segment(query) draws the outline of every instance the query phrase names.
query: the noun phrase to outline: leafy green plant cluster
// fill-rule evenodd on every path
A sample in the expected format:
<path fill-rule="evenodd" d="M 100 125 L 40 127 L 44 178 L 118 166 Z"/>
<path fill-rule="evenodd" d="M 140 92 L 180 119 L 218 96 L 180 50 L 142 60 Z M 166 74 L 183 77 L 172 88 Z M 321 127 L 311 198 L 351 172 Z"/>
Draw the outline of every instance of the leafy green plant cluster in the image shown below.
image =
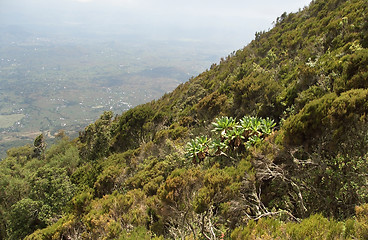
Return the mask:
<path fill-rule="evenodd" d="M 273 120 L 268 118 L 264 119 L 262 118 L 245 116 L 238 122 L 235 118 L 224 116 L 220 118 L 217 118 L 212 124 L 214 128 L 212 131 L 216 133 L 216 138 L 212 140 L 205 136 L 197 137 L 189 142 L 186 147 L 186 157 L 194 163 L 199 163 L 209 156 L 218 156 L 222 154 L 226 154 L 227 152 L 237 150 L 241 151 L 245 148 L 249 148 L 261 144 L 265 137 L 269 136 L 273 131 L 276 124 Z"/>

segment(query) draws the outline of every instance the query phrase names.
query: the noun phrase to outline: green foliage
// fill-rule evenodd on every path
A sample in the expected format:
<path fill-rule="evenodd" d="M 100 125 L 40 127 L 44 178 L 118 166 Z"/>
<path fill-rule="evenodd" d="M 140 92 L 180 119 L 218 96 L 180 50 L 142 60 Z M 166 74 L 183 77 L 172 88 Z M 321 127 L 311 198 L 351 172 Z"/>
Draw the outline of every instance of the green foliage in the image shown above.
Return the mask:
<path fill-rule="evenodd" d="M 7 230 L 9 239 L 21 239 L 30 234 L 37 229 L 47 226 L 43 218 L 39 215 L 39 211 L 42 207 L 42 203 L 39 201 L 35 201 L 28 198 L 24 198 L 12 206 L 9 215 L 9 227 Z"/>
<path fill-rule="evenodd" d="M 298 109 L 300 110 L 301 109 L 308 103 L 323 96 L 326 93 L 324 89 L 318 86 L 313 86 L 298 94 L 298 96 L 295 100 L 295 104 L 297 108 Z"/>
<path fill-rule="evenodd" d="M 33 155 L 33 150 L 32 146 L 28 145 L 27 145 L 20 147 L 12 148 L 8 150 L 7 151 L 7 156 L 9 157 L 13 157 L 17 158 L 18 163 L 19 162 L 24 162 L 31 159 Z M 21 159 L 19 158 L 23 158 L 23 161 Z"/>
<path fill-rule="evenodd" d="M 367 222 L 368 218 L 368 206 L 367 204 L 363 204 L 363 205 L 355 207 L 356 217 L 357 215 L 357 220 L 353 226 L 353 223 L 351 221 L 350 225 L 351 225 L 349 229 L 349 235 L 355 233 L 355 236 L 356 234 L 358 238 L 363 239 L 368 239 L 368 226 Z"/>
<path fill-rule="evenodd" d="M 205 136 L 197 137 L 189 142 L 186 147 L 186 157 L 194 163 L 201 163 L 208 156 L 217 156 L 225 154 L 229 150 L 241 152 L 244 147 L 248 149 L 253 146 L 257 146 L 262 143 L 263 138 L 268 136 L 272 133 L 276 123 L 272 120 L 268 118 L 265 119 L 261 118 L 244 116 L 238 123 L 233 117 L 216 118 L 216 121 L 212 123 L 214 128 L 212 131 L 218 134 L 219 138 L 213 140 L 209 139 Z M 211 154 L 209 150 L 214 151 Z"/>
<path fill-rule="evenodd" d="M 1 169 L 0 176 L 0 203 L 4 210 L 9 208 L 10 207 L 15 203 L 20 200 L 28 194 L 29 190 L 29 184 L 24 178 L 17 176 L 15 171 L 12 171 L 8 173 L 4 171 L 9 169 Z M 2 161 L 8 161 L 8 159 L 4 160 Z M 3 164 L 0 165 L 4 166 Z M 0 162 L 3 163 L 5 162 Z"/>
<path fill-rule="evenodd" d="M 128 191 L 125 195 L 114 192 L 114 194 L 105 196 L 101 199 L 97 199 L 91 202 L 91 209 L 83 218 L 83 222 L 86 228 L 83 234 L 87 234 L 95 238 L 100 238 L 103 236 L 109 239 L 113 238 L 117 238 L 121 235 L 124 235 L 124 231 L 132 226 L 136 227 L 139 226 L 144 226 L 148 219 L 146 212 L 147 207 L 146 204 L 146 198 L 144 194 L 141 190 L 135 189 L 137 190 Z M 112 215 L 114 219 L 110 219 Z"/>
<path fill-rule="evenodd" d="M 195 168 L 187 169 L 177 169 L 173 170 L 169 177 L 167 178 L 165 182 L 160 188 L 158 192 L 158 196 L 165 202 L 170 203 L 168 204 L 173 204 L 177 203 L 181 207 L 186 207 L 186 204 L 189 208 L 190 200 L 192 200 L 187 197 L 191 197 L 183 193 L 189 193 L 195 191 L 202 178 L 199 170 Z"/>
<path fill-rule="evenodd" d="M 211 206 L 219 206 L 221 203 L 229 201 L 235 195 L 238 190 L 239 192 L 239 187 L 237 183 L 234 183 L 232 177 L 229 172 L 222 169 L 219 169 L 216 165 L 206 172 L 203 178 L 203 187 L 199 189 L 197 194 L 193 201 L 193 208 L 196 213 L 203 213 L 209 210 Z"/>
<path fill-rule="evenodd" d="M 213 119 L 213 117 L 217 115 L 221 112 L 226 111 L 226 107 L 228 107 L 227 99 L 228 101 L 227 95 L 219 93 L 218 91 L 214 91 L 214 92 L 203 98 L 200 101 L 197 105 L 195 105 L 199 114 L 200 114 L 202 118 L 207 119 Z"/>
<path fill-rule="evenodd" d="M 291 222 L 286 223 L 274 218 L 268 218 L 260 219 L 258 222 L 250 221 L 245 228 L 238 228 L 233 231 L 231 235 L 231 239 L 291 239 L 295 240 L 302 239 L 362 239 L 360 233 L 356 233 L 355 230 L 354 222 L 351 218 L 345 222 L 337 222 L 331 219 L 328 219 L 319 214 L 315 214 L 305 219 L 299 223 Z"/>
<path fill-rule="evenodd" d="M 118 239 L 121 240 L 133 240 L 137 239 L 148 240 L 154 239 L 152 240 L 159 240 L 164 238 L 154 237 L 151 235 L 153 234 L 143 227 L 137 227 L 131 232 L 124 231 L 120 236 Z"/>
<path fill-rule="evenodd" d="M 338 66 L 342 69 L 342 78 L 335 82 L 334 87 L 336 92 L 340 93 L 351 89 L 364 88 L 368 87 L 367 83 L 368 73 L 368 49 L 363 49 L 358 43 L 354 42 L 348 49 L 354 49 L 353 53 L 346 56 L 341 59 L 342 64 Z"/>
<path fill-rule="evenodd" d="M 92 189 L 85 189 L 84 191 L 74 196 L 71 201 L 72 207 L 73 212 L 77 215 L 80 215 L 89 210 L 89 208 L 88 208 L 93 198 L 93 193 Z"/>
<path fill-rule="evenodd" d="M 43 134 L 38 135 L 34 141 L 34 157 L 41 158 L 45 157 L 44 156 L 44 152 L 46 148 L 46 146 L 45 139 Z"/>
<path fill-rule="evenodd" d="M 171 167 L 173 163 L 165 160 L 161 160 L 154 158 L 148 158 L 146 164 L 143 164 L 142 169 L 138 171 L 135 175 L 131 177 L 126 180 L 126 185 L 128 189 L 134 189 L 139 188 L 143 190 L 147 196 L 151 196 L 156 194 L 158 189 L 160 185 L 167 177 L 173 168 Z"/>
<path fill-rule="evenodd" d="M 150 120 L 152 120 L 154 113 L 151 107 L 147 104 L 145 105 L 140 105 L 133 109 L 129 110 L 119 117 L 118 122 L 116 126 L 113 130 L 115 134 L 113 141 L 113 149 L 121 151 L 125 151 L 131 148 L 137 148 L 141 142 L 146 140 L 150 137 L 148 131 L 151 126 Z"/>
<path fill-rule="evenodd" d="M 155 138 L 155 143 L 164 142 L 167 138 L 174 140 L 180 140 L 183 138 L 184 138 L 188 131 L 188 129 L 187 127 L 179 126 L 179 125 L 175 123 L 171 125 L 169 129 L 159 130 L 161 131 L 157 132 L 154 138 Z"/>
<path fill-rule="evenodd" d="M 80 145 L 79 145 L 81 157 L 85 159 L 95 160 L 106 156 L 110 153 L 111 141 L 111 133 L 113 130 L 114 123 L 112 118 L 114 114 L 110 111 L 108 112 L 104 112 L 96 122 L 87 126 L 83 132 L 81 132 L 79 137 Z"/>
<path fill-rule="evenodd" d="M 209 141 L 206 136 L 200 136 L 202 137 L 198 137 L 188 143 L 186 147 L 186 157 L 191 160 L 192 160 L 193 163 L 199 163 L 203 161 L 208 154 L 209 146 Z"/>
<path fill-rule="evenodd" d="M 325 119 L 327 116 L 328 108 L 333 101 L 336 97 L 336 95 L 332 93 L 327 95 L 322 98 L 311 102 L 304 107 L 297 115 L 291 117 L 286 121 L 284 125 L 285 133 L 285 138 L 286 142 L 294 143 L 299 144 L 305 141 L 311 137 L 310 135 L 315 134 L 321 132 L 321 128 L 326 121 Z"/>
<path fill-rule="evenodd" d="M 263 219 L 259 219 L 261 220 L 258 222 L 250 221 L 244 229 L 239 228 L 235 229 L 231 234 L 231 239 L 256 239 L 260 238 L 265 239 L 276 239 L 276 234 L 273 232 L 275 231 L 280 227 L 281 223 L 281 222 L 275 219 L 271 218 L 267 218 Z"/>
<path fill-rule="evenodd" d="M 228 146 L 228 144 L 220 139 L 214 139 L 210 144 L 210 149 L 217 155 L 221 154 L 221 152 L 225 152 L 227 150 Z"/>
<path fill-rule="evenodd" d="M 46 149 L 42 135 L 35 140 L 35 145 L 9 149 L 7 158 L 0 162 L 0 220 L 1 238 L 10 239 L 22 238 L 29 234 L 28 239 L 143 239 L 147 238 L 200 239 L 218 239 L 222 237 L 241 239 L 368 239 L 367 212 L 368 193 L 366 189 L 368 145 L 367 34 L 367 3 L 363 0 L 318 0 L 296 13 L 281 14 L 270 31 L 256 33 L 256 39 L 243 49 L 232 53 L 208 70 L 155 101 L 133 108 L 114 118 L 112 112 L 106 112 L 94 123 L 87 126 L 78 139 L 71 141 L 61 135 L 55 144 Z"/>
<path fill-rule="evenodd" d="M 237 124 L 235 119 L 234 118 L 225 116 L 226 117 L 218 118 L 217 118 L 215 122 L 212 123 L 214 127 L 213 131 L 220 132 L 220 135 L 223 136 L 229 131 L 235 128 Z"/>
<path fill-rule="evenodd" d="M 349 126 L 348 124 L 366 114 L 368 110 L 368 106 L 366 102 L 368 98 L 368 90 L 364 89 L 355 89 L 343 93 L 339 96 L 333 93 L 325 95 L 324 97 L 315 100 L 309 103 L 297 114 L 291 117 L 286 121 L 284 126 L 285 132 L 285 142 L 293 144 L 300 144 L 303 142 L 309 141 L 315 137 L 318 133 L 327 132 L 326 129 L 331 131 L 338 128 L 341 133 L 345 127 Z"/>
<path fill-rule="evenodd" d="M 267 136 L 269 135 L 273 132 L 273 128 L 277 125 L 276 124 L 274 121 L 274 120 L 268 118 L 268 117 L 265 119 L 261 119 L 262 122 L 261 123 L 260 129 L 263 134 Z"/>
<path fill-rule="evenodd" d="M 73 195 L 74 189 L 74 185 L 70 181 L 65 169 L 59 168 L 55 168 L 43 167 L 36 170 L 31 176 L 29 180 L 31 187 L 29 195 L 31 199 L 37 200 L 43 204 L 39 214 L 47 221 L 54 217 L 58 218 L 59 214 L 61 214 L 66 205 L 71 199 Z"/>
<path fill-rule="evenodd" d="M 244 115 L 275 116 L 279 115 L 279 104 L 276 98 L 278 94 L 280 94 L 281 90 L 280 86 L 274 81 L 268 81 L 271 74 L 270 72 L 266 72 L 258 66 L 253 72 L 253 74 L 250 74 L 241 81 L 235 82 L 232 86 L 234 93 L 234 110 L 235 114 L 239 116 Z"/>
<path fill-rule="evenodd" d="M 306 239 L 306 237 L 310 239 L 337 239 L 341 238 L 343 234 L 344 226 L 342 223 L 335 222 L 334 220 L 328 220 L 321 215 L 317 214 L 313 215 L 307 219 L 303 220 L 300 224 L 301 225 L 289 223 L 286 231 L 288 235 L 289 235 L 291 239 Z"/>
<path fill-rule="evenodd" d="M 94 188 L 98 197 L 101 197 L 107 194 L 109 194 L 116 190 L 120 189 L 122 184 L 118 182 L 118 180 L 120 176 L 124 176 L 126 171 L 124 168 L 120 168 L 116 166 L 109 166 L 111 167 L 106 167 L 98 176 L 94 184 Z"/>
<path fill-rule="evenodd" d="M 345 156 L 339 155 L 331 159 L 328 158 L 320 160 L 319 165 L 313 168 L 312 173 L 307 174 L 305 181 L 305 184 L 316 186 L 313 190 L 309 190 L 305 195 L 305 199 L 309 206 L 313 207 L 316 211 L 321 212 L 327 215 L 342 219 L 350 217 L 354 214 L 354 205 L 364 203 L 368 201 L 368 193 L 366 188 L 364 187 L 366 179 L 363 174 L 368 170 L 367 160 L 367 156 Z M 318 198 L 323 193 L 325 198 Z"/>
<path fill-rule="evenodd" d="M 89 188 L 93 188 L 94 184 L 97 179 L 99 173 L 98 170 L 95 165 L 94 165 L 90 163 L 86 163 L 78 168 L 71 176 L 70 178 L 73 184 L 77 185 L 79 189 Z"/>

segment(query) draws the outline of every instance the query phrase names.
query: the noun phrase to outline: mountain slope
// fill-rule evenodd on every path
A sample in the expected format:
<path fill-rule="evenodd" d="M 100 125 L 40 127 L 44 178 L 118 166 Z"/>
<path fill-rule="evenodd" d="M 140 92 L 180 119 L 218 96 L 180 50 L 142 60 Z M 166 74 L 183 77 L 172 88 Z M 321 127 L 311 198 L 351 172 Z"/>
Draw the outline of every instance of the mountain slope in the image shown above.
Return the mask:
<path fill-rule="evenodd" d="M 270 31 L 257 33 L 254 40 L 247 46 L 231 54 L 198 76 L 191 79 L 160 99 L 137 107 L 114 117 L 111 112 L 105 112 L 95 123 L 88 126 L 77 139 L 70 141 L 61 133 L 57 144 L 45 149 L 41 135 L 33 145 L 9 150 L 7 158 L 1 162 L 0 202 L 1 222 L 1 237 L 7 239 L 19 239 L 28 235 L 27 239 L 143 239 L 147 238 L 216 239 L 222 238 L 247 239 L 267 238 L 298 239 L 308 237 L 317 239 L 332 238 L 363 238 L 368 230 L 366 225 L 368 192 L 366 188 L 367 154 L 368 43 L 367 4 L 366 0 L 316 0 L 298 13 L 282 14 Z M 247 128 L 246 124 L 249 119 L 254 128 Z"/>

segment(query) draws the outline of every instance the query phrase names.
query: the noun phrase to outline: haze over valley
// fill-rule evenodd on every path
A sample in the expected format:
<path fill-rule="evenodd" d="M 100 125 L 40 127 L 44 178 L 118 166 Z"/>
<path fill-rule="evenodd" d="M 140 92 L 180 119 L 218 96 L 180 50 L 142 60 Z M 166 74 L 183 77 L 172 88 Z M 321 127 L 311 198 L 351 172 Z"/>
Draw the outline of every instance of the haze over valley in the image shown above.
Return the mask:
<path fill-rule="evenodd" d="M 51 39 L 38 37 L 30 37 L 22 41 L 13 42 L 6 46 L 2 45 L 0 63 L 0 114 L 1 143 L 23 139 L 32 139 L 41 132 L 49 132 L 51 136 L 60 129 L 66 130 L 69 134 L 77 132 L 93 121 L 104 111 L 110 110 L 119 113 L 139 104 L 156 99 L 198 73 L 211 63 L 217 61 L 220 51 L 195 43 L 190 43 L 181 41 L 159 42 L 154 41 L 137 43 L 123 40 L 99 41 L 89 41 L 86 45 L 79 41 L 55 41 Z M 196 44 L 198 51 L 192 50 Z"/>
<path fill-rule="evenodd" d="M 200 3 L 175 4 L 164 1 L 149 2 L 141 1 L 44 1 L 4 0 L 0 4 L 0 156 L 4 156 L 5 150 L 11 146 L 33 141 L 36 136 L 43 132 L 51 138 L 61 129 L 73 136 L 93 121 L 106 110 L 119 114 L 134 106 L 156 99 L 185 81 L 205 70 L 231 52 L 245 45 L 253 38 L 255 31 L 269 28 L 273 19 L 285 10 L 285 6 L 280 7 L 280 12 L 274 11 L 273 15 L 267 14 L 275 6 L 263 4 L 263 9 L 253 3 L 241 11 L 236 7 L 245 5 L 240 1 L 230 1 L 223 9 L 220 2 L 205 1 Z M 292 4 L 284 1 L 293 11 L 309 1 L 297 1 Z"/>

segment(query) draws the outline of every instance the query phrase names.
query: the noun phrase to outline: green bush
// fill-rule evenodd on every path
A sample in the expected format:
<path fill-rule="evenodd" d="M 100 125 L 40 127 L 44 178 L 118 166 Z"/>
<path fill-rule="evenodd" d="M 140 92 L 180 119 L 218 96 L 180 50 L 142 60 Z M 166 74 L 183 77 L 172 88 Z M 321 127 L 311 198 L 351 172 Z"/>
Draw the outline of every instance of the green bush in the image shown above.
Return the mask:
<path fill-rule="evenodd" d="M 41 219 L 39 213 L 43 204 L 39 201 L 35 201 L 28 198 L 24 198 L 12 206 L 9 215 L 9 219 L 7 232 L 8 232 L 9 239 L 15 239 L 13 240 L 21 239 L 38 229 L 46 227 L 45 219 Z"/>
<path fill-rule="evenodd" d="M 305 105 L 301 111 L 295 115 L 287 119 L 283 128 L 285 132 L 285 142 L 289 144 L 298 145 L 310 141 L 321 133 L 326 134 L 334 134 L 333 130 L 340 130 L 345 128 L 352 124 L 352 121 L 355 121 L 368 112 L 368 107 L 367 103 L 368 97 L 368 90 L 364 89 L 355 89 L 343 93 L 339 96 L 333 93 L 328 94 Z"/>

